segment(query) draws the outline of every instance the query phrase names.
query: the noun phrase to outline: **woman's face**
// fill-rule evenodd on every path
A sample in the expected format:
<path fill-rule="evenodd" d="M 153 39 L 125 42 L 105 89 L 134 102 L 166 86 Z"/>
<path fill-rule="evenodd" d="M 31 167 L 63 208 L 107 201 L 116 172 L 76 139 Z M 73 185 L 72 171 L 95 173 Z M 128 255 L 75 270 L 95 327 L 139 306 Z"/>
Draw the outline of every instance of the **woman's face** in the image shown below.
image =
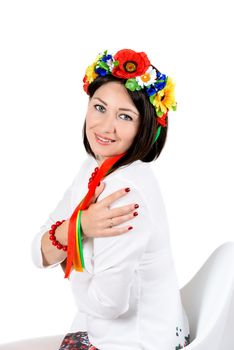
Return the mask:
<path fill-rule="evenodd" d="M 138 131 L 140 120 L 140 116 L 138 111 L 123 85 L 117 82 L 109 82 L 98 88 L 89 102 L 86 118 L 86 135 L 91 148 L 97 159 L 99 166 L 102 164 L 105 159 L 122 153 L 128 150 L 132 143 Z"/>

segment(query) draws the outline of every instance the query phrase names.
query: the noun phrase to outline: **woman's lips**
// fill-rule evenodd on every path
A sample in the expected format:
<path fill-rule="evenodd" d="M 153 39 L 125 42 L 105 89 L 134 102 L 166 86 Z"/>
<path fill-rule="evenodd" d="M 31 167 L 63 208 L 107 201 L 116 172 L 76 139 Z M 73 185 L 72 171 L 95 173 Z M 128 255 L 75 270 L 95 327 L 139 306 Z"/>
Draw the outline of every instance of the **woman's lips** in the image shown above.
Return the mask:
<path fill-rule="evenodd" d="M 116 141 L 114 140 L 112 140 L 108 138 L 104 138 L 96 134 L 95 133 L 96 140 L 99 144 L 106 145 L 108 145 L 114 142 Z"/>

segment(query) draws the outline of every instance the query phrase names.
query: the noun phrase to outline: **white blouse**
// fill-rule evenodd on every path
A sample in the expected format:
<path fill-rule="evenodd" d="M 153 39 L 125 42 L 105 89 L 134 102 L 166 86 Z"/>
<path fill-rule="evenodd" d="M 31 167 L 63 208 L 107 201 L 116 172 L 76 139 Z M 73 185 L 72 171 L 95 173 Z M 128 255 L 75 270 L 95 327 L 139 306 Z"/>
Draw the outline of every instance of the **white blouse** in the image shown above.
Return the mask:
<path fill-rule="evenodd" d="M 72 271 L 69 279 L 77 307 L 77 313 L 69 332 L 87 331 L 91 343 L 99 349 L 104 350 L 143 350 L 174 350 L 185 345 L 189 335 L 189 326 L 187 317 L 181 301 L 179 288 L 170 245 L 170 240 L 166 215 L 163 202 L 157 182 L 151 167 L 151 163 L 145 163 L 139 160 L 127 166 L 123 166 L 105 178 L 105 188 L 99 197 L 99 201 L 121 188 L 130 187 L 131 191 L 126 195 L 114 202 L 110 208 L 118 207 L 132 203 L 139 203 L 138 216 L 128 222 L 134 228 L 128 232 L 115 237 L 89 238 L 83 243 L 83 250 L 85 266 L 84 272 Z M 57 220 L 68 219 L 80 201 L 86 194 L 88 189 L 87 184 L 92 172 L 98 165 L 95 159 L 88 156 L 72 184 L 65 193 L 63 198 L 51 214 L 34 239 L 32 245 L 32 254 L 34 263 L 39 267 L 43 267 L 41 251 L 41 237 Z"/>

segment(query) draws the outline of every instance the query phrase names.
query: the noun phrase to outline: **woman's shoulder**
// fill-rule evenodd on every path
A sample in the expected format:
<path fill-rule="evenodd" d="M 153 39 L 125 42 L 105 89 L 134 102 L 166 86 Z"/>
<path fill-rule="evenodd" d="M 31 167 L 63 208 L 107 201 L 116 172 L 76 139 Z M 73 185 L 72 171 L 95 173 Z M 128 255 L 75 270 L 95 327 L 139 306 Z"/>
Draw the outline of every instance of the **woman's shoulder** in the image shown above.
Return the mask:
<path fill-rule="evenodd" d="M 110 192 L 117 190 L 123 187 L 129 187 L 136 190 L 139 195 L 148 200 L 150 196 L 154 196 L 158 198 L 161 196 L 159 186 L 154 172 L 150 163 L 143 162 L 138 160 L 128 165 L 121 167 L 114 172 L 107 176 L 104 180 Z"/>
<path fill-rule="evenodd" d="M 156 210 L 157 213 L 164 217 L 164 202 L 162 196 L 161 191 L 151 164 L 144 162 L 140 161 L 136 161 L 129 165 L 121 167 L 114 172 L 107 176 L 104 180 L 105 186 L 104 190 L 99 197 L 99 200 L 101 200 L 114 192 L 119 190 L 122 188 L 130 187 L 130 191 L 127 195 L 118 200 L 118 201 L 115 205 L 119 206 L 124 205 L 131 203 L 137 203 L 141 206 L 141 211 L 144 210 L 148 214 Z"/>
<path fill-rule="evenodd" d="M 117 180 L 126 182 L 134 184 L 137 188 L 146 188 L 148 185 L 157 184 L 157 180 L 154 171 L 153 171 L 151 163 L 140 161 L 142 160 L 138 160 L 126 166 L 124 166 L 119 169 L 114 173 L 113 172 L 113 177 Z"/>
<path fill-rule="evenodd" d="M 134 174 L 137 173 L 137 174 L 144 173 L 146 175 L 153 175 L 152 166 L 152 162 L 144 162 L 140 160 L 138 160 L 129 165 L 129 171 Z M 128 168 L 125 169 L 128 170 Z"/>

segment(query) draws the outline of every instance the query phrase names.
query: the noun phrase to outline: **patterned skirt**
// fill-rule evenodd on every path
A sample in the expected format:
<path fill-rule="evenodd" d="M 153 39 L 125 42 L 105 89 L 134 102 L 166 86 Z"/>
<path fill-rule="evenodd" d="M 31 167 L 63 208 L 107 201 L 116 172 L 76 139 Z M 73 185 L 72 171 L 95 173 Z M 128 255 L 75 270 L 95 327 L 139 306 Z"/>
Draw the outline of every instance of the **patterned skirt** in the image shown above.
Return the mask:
<path fill-rule="evenodd" d="M 88 336 L 88 333 L 86 332 L 78 331 L 80 332 L 72 333 L 68 333 L 63 340 L 61 345 L 60 346 L 59 350 L 79 350 L 77 349 L 86 350 L 100 350 L 98 349 L 90 343 Z"/>
<path fill-rule="evenodd" d="M 68 333 L 63 340 L 61 345 L 60 346 L 59 350 L 79 350 L 77 349 L 86 350 L 100 350 L 91 344 L 88 337 L 88 333 L 83 331 L 84 332 L 80 331 L 79 332 L 73 333 Z M 177 350 L 181 349 L 185 347 L 190 344 L 190 336 L 188 333 L 188 337 L 184 337 L 184 341 L 177 343 L 179 345 L 176 345 L 174 349 Z M 179 332 L 183 331 L 177 327 L 176 328 L 177 331 L 176 334 L 179 338 Z"/>

